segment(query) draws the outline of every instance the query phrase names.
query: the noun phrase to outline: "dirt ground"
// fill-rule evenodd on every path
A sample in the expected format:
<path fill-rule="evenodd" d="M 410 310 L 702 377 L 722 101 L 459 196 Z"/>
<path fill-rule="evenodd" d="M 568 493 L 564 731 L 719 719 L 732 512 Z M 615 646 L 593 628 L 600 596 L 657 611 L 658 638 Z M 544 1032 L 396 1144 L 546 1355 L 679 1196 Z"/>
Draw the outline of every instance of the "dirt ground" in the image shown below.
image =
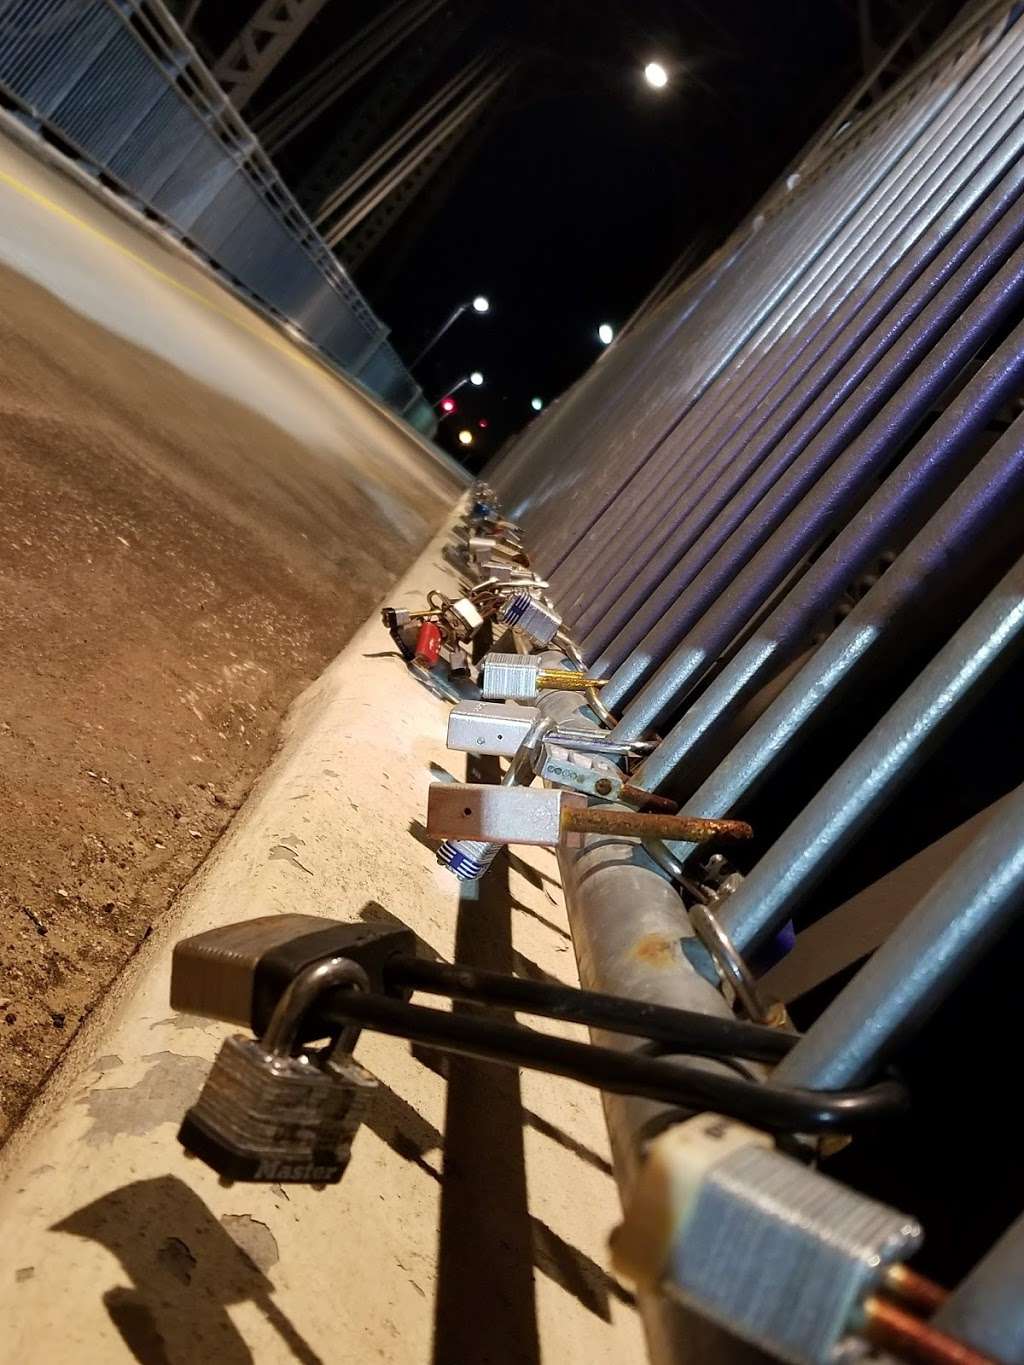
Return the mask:
<path fill-rule="evenodd" d="M 269 422 L 68 310 L 43 289 L 0 270 L 0 1060 L 0 1137 L 9 1130 L 77 1027 L 220 834 L 274 747 L 277 723 L 292 698 L 323 668 L 438 524 L 448 505 L 438 493 L 410 512 L 400 481 L 370 502 L 338 458 L 299 444 Z"/>

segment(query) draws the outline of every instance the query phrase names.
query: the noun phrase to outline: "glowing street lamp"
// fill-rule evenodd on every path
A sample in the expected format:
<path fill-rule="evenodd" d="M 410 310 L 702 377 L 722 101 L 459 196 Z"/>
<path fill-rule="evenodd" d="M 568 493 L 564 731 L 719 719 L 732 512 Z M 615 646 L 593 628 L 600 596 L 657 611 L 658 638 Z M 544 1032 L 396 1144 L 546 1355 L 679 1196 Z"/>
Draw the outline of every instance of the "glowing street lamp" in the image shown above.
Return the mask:
<path fill-rule="evenodd" d="M 608 323 L 602 323 L 597 330 L 597 334 L 600 341 L 606 346 L 610 344 L 614 338 L 615 333 L 613 327 Z"/>
<path fill-rule="evenodd" d="M 467 429 L 462 429 L 458 434 L 458 439 L 461 445 L 468 446 L 472 444 L 474 440 L 473 433 Z"/>
<path fill-rule="evenodd" d="M 485 378 L 481 371 L 475 370 L 460 378 L 456 383 L 444 390 L 444 397 L 440 400 L 442 409 L 447 413 L 454 411 L 455 407 L 453 396 L 461 387 L 468 383 L 476 387 L 482 386 L 485 382 Z M 453 406 L 447 409 L 444 405 L 451 400 Z"/>
<path fill-rule="evenodd" d="M 668 85 L 669 77 L 666 68 L 660 63 L 656 61 L 650 61 L 644 68 L 644 77 L 648 84 L 655 89 L 663 89 Z"/>
<path fill-rule="evenodd" d="M 537 412 L 541 411 L 544 405 L 543 400 L 539 397 L 533 397 L 531 400 L 531 408 Z"/>
<path fill-rule="evenodd" d="M 479 315 L 489 313 L 491 305 L 489 299 L 483 295 L 477 295 L 471 300 L 460 303 L 424 347 L 416 358 L 411 363 L 410 368 L 415 368 L 423 358 L 437 343 L 446 332 L 458 319 L 464 313 L 471 310 Z"/>

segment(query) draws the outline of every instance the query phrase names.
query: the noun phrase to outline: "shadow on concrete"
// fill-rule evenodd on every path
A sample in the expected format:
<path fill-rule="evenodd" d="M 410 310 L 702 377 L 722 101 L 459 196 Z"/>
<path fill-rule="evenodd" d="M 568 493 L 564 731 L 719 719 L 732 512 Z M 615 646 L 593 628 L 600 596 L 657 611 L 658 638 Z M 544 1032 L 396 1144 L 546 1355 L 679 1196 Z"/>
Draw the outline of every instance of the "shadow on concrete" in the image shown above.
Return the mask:
<path fill-rule="evenodd" d="M 272 1283 L 265 1273 L 278 1259 L 276 1242 L 266 1225 L 246 1216 L 229 1217 L 234 1237 L 187 1184 L 172 1176 L 163 1176 L 119 1187 L 64 1219 L 52 1229 L 98 1242 L 117 1258 L 131 1284 L 111 1286 L 102 1300 L 126 1347 L 142 1365 L 167 1365 L 184 1360 L 196 1365 L 251 1365 L 253 1354 L 229 1317 L 228 1306 L 252 1301 L 274 1327 L 290 1355 L 302 1365 L 325 1365 L 272 1299 Z"/>
<path fill-rule="evenodd" d="M 528 1206 L 520 1083 L 518 1071 L 453 1055 L 446 1060 L 448 1078 L 433 1357 L 434 1365 L 540 1365 L 533 1274 L 533 1231 Z M 483 880 L 461 886 L 454 950 L 454 960 L 509 974 L 514 964 L 506 861 L 499 858 Z M 496 783 L 501 773 L 494 758 L 470 757 L 467 781 Z M 462 1013 L 479 1012 L 479 1006 L 457 1003 L 452 1007 Z"/>

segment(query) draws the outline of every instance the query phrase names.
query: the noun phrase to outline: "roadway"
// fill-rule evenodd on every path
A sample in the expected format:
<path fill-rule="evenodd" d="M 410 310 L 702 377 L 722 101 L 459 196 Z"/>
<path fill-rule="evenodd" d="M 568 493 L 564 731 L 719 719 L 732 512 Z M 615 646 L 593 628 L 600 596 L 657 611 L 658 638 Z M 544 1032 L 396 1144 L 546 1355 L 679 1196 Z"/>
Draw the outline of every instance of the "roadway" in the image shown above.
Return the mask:
<path fill-rule="evenodd" d="M 13 1123 L 78 1026 L 214 843 L 271 753 L 286 706 L 334 655 L 430 536 L 458 493 L 458 481 L 444 461 L 355 387 L 334 376 L 188 260 L 7 136 L 0 136 L 0 812 L 0 1134 Z"/>

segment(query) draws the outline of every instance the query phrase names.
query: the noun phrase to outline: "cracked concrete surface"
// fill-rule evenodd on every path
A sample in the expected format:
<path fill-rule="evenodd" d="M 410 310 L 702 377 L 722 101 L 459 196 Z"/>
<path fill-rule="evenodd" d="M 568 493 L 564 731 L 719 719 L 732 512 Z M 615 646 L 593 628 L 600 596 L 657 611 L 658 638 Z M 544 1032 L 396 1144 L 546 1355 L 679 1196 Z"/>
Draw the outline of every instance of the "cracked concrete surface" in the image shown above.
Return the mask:
<path fill-rule="evenodd" d="M 0 1349 L 3 1365 L 140 1361 L 147 1365 L 381 1361 L 394 1365 L 629 1365 L 645 1357 L 641 1331 L 628 1294 L 607 1271 L 606 1237 L 619 1212 L 597 1092 L 553 1078 L 484 1065 L 366 1033 L 357 1055 L 383 1084 L 379 1101 L 357 1139 L 343 1184 L 320 1192 L 297 1186 L 221 1186 L 210 1170 L 182 1156 L 175 1127 L 227 1028 L 218 1024 L 178 1028 L 168 1007 L 169 951 L 173 938 L 246 917 L 290 910 L 351 920 L 386 915 L 412 927 L 429 952 L 485 967 L 574 982 L 575 967 L 551 851 L 531 848 L 500 858 L 486 881 L 460 889 L 415 834 L 435 767 L 462 774 L 462 757 L 444 749 L 446 708 L 406 674 L 374 617 L 290 711 L 277 758 L 126 980 L 48 1086 L 28 1126 L 8 1149 L 0 1167 L 0 1312 L 9 1328 Z M 391 598 L 407 605 L 438 584 L 438 538 Z M 307 875 L 272 850 L 297 849 Z M 540 1027 L 577 1038 L 583 1031 L 546 1020 Z"/>

